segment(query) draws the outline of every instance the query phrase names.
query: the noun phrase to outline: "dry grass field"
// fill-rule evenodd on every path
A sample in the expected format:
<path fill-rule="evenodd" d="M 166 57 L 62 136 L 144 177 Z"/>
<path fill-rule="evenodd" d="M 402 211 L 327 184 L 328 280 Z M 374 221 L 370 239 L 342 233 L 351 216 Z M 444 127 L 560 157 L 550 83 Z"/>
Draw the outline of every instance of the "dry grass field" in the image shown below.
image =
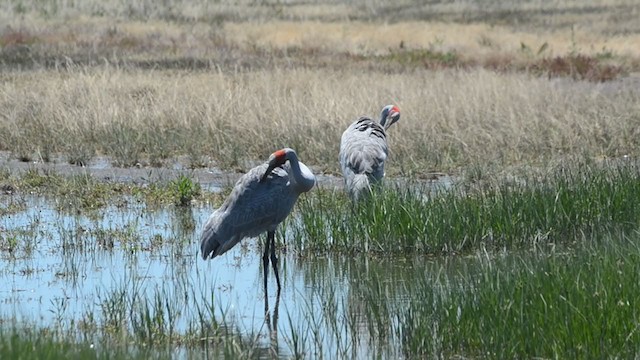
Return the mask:
<path fill-rule="evenodd" d="M 504 2 L 491 1 L 429 2 L 338 1 L 294 2 L 215 2 L 191 0 L 157 2 L 89 1 L 11 1 L 0 3 L 0 77 L 0 149 L 26 161 L 49 161 L 60 156 L 75 164 L 87 164 L 96 154 L 110 157 L 116 165 L 168 166 L 175 156 L 188 155 L 193 166 L 213 166 L 240 170 L 266 157 L 275 147 L 296 147 L 302 159 L 319 171 L 336 172 L 340 134 L 348 124 L 362 114 L 376 115 L 387 102 L 401 106 L 402 120 L 389 131 L 392 151 L 389 172 L 409 176 L 479 165 L 538 164 L 571 156 L 601 157 L 638 156 L 640 132 L 640 22 L 640 6 L 631 0 L 575 1 L 550 4 L 544 1 Z"/>

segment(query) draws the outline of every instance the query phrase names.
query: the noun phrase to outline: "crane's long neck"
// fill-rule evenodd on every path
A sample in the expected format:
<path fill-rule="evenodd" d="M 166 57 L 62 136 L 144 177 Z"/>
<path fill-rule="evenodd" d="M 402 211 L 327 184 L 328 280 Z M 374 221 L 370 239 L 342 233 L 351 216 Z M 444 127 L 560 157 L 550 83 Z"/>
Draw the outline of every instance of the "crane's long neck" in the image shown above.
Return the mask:
<path fill-rule="evenodd" d="M 390 118 L 386 115 L 388 115 L 388 112 L 383 112 L 381 115 L 380 123 L 386 131 L 387 131 L 389 127 L 395 123 L 395 119 L 394 118 Z"/>
<path fill-rule="evenodd" d="M 389 114 L 393 106 L 389 105 L 385 107 L 381 113 L 380 123 L 386 131 L 397 121 L 399 120 L 399 113 L 395 116 L 389 117 Z"/>
<path fill-rule="evenodd" d="M 387 115 L 385 111 L 384 110 L 381 114 L 381 117 L 379 122 L 381 126 L 382 125 L 386 132 L 386 129 L 392 124 L 386 124 L 387 118 L 386 114 Z"/>
<path fill-rule="evenodd" d="M 305 165 L 300 163 L 295 152 L 289 152 L 287 155 L 290 165 L 293 178 L 300 192 L 306 192 L 310 190 L 314 186 L 316 181 L 314 176 L 311 172 Z"/>

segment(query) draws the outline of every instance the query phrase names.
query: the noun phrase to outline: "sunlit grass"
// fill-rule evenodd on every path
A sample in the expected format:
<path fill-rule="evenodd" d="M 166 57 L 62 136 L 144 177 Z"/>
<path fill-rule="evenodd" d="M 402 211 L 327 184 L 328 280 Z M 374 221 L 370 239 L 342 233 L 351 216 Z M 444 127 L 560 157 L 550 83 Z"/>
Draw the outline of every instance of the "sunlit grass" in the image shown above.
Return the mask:
<path fill-rule="evenodd" d="M 273 150 L 287 146 L 296 149 L 301 160 L 318 172 L 338 173 L 337 150 L 341 134 L 347 126 L 361 115 L 377 116 L 383 104 L 396 103 L 402 111 L 401 121 L 389 131 L 390 156 L 386 169 L 388 175 L 423 175 L 432 171 L 450 171 L 471 166 L 537 164 L 577 155 L 595 158 L 639 155 L 637 105 L 640 101 L 636 92 L 613 91 L 610 96 L 582 83 L 555 84 L 541 78 L 519 74 L 504 74 L 483 70 L 418 70 L 408 73 L 367 73 L 325 69 L 263 70 L 247 73 L 154 71 L 128 70 L 106 67 L 34 74 L 14 74 L 0 94 L 0 110 L 9 115 L 0 124 L 0 148 L 23 160 L 50 161 L 54 153 L 76 164 L 79 150 L 86 162 L 96 154 L 106 155 L 117 166 L 170 166 L 174 157 L 187 155 L 193 166 L 213 166 L 224 169 L 245 171 L 258 162 L 264 161 Z M 395 85 L 380 88 L 379 83 Z"/>
<path fill-rule="evenodd" d="M 100 61 L 100 57 L 113 58 L 113 50 L 135 61 L 154 59 L 216 58 L 222 60 L 240 48 L 252 50 L 293 49 L 320 51 L 325 54 L 347 53 L 364 54 L 385 52 L 397 47 L 444 49 L 454 50 L 472 58 L 509 54 L 523 59 L 531 55 L 522 49 L 528 47 L 538 49 L 546 43 L 547 53 L 556 56 L 579 50 L 589 55 L 607 51 L 624 56 L 638 56 L 638 49 L 628 45 L 638 41 L 637 24 L 633 15 L 638 5 L 631 0 L 575 1 L 556 3 L 514 1 L 493 3 L 471 0 L 452 3 L 438 2 L 425 4 L 410 0 L 393 3 L 373 3 L 366 1 L 320 3 L 314 2 L 285 3 L 275 2 L 222 1 L 214 4 L 198 0 L 175 0 L 153 6 L 141 4 L 127 4 L 115 1 L 71 3 L 60 1 L 41 2 L 26 0 L 12 0 L 1 4 L 0 20 L 9 25 L 0 35 L 0 44 L 9 48 L 3 55 L 5 63 L 53 62 L 45 55 L 68 55 L 77 61 Z M 26 51 L 14 45 L 28 45 L 31 51 Z M 212 47 L 222 48 L 226 54 L 220 55 Z"/>
<path fill-rule="evenodd" d="M 19 328 L 15 325 L 8 324 L 4 324 L 0 329 L 0 357 L 14 359 L 27 358 L 35 356 L 44 359 L 67 359 L 72 358 L 95 359 L 99 357 L 97 352 L 91 348 L 89 344 L 78 345 L 65 341 L 61 341 L 54 336 L 44 331 L 36 331 L 27 328 L 23 329 Z"/>
<path fill-rule="evenodd" d="M 22 324 L 3 323 L 0 327 L 0 357 L 4 359 L 27 359 L 32 358 L 56 360 L 77 359 L 101 359 L 105 358 L 116 359 L 145 359 L 151 357 L 159 359 L 167 359 L 171 358 L 168 354 L 158 350 L 149 351 L 141 348 L 132 351 L 125 346 L 108 346 L 108 344 L 97 344 L 89 341 L 83 342 L 76 342 L 66 336 L 71 333 L 59 333 L 52 329 L 38 329 L 30 328 Z"/>
<path fill-rule="evenodd" d="M 243 171 L 278 147 L 294 147 L 304 161 L 321 171 L 337 172 L 336 147 L 345 126 L 362 115 L 376 115 L 384 104 L 395 103 L 402 109 L 402 121 L 390 133 L 392 154 L 387 173 L 412 175 L 432 171 L 448 171 L 475 164 L 542 163 L 571 153 L 599 157 L 638 156 L 638 92 L 625 91 L 625 81 L 599 86 L 574 80 L 597 82 L 622 79 L 640 69 L 638 44 L 637 3 L 627 0 L 550 3 L 513 1 L 488 4 L 475 0 L 421 4 L 410 0 L 391 4 L 366 1 L 321 3 L 231 2 L 210 3 L 198 0 L 176 0 L 153 6 L 115 2 L 81 2 L 14 0 L 1 4 L 0 22 L 9 24 L 0 31 L 0 66 L 5 66 L 0 87 L 0 149 L 23 161 L 52 161 L 61 155 L 70 164 L 87 165 L 96 155 L 106 156 L 117 166 L 167 166 L 175 156 L 188 156 L 192 167 L 212 166 Z M 558 77 L 572 80 L 548 82 Z"/>
<path fill-rule="evenodd" d="M 391 255 L 413 253 L 444 254 L 474 251 L 484 248 L 492 250 L 511 249 L 532 249 L 558 244 L 571 244 L 583 234 L 600 233 L 617 229 L 624 230 L 634 228 L 640 221 L 640 212 L 636 205 L 640 199 L 640 181 L 637 165 L 630 163 L 603 166 L 595 164 L 583 163 L 560 167 L 542 175 L 524 174 L 508 180 L 469 182 L 461 181 L 450 191 L 433 191 L 425 184 L 395 188 L 391 185 L 366 202 L 354 206 L 341 191 L 319 189 L 299 199 L 299 221 L 292 221 L 287 229 L 294 233 L 291 243 L 302 254 L 330 251 L 353 253 L 370 253 Z"/>

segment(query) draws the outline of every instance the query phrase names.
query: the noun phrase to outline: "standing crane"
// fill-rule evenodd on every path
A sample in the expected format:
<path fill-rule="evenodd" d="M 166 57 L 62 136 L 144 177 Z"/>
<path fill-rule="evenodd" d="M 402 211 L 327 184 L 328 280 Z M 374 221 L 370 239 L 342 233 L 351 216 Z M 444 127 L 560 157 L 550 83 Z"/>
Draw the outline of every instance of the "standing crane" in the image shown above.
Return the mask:
<path fill-rule="evenodd" d="M 303 163 L 299 162 L 296 152 L 290 148 L 285 148 L 272 153 L 267 162 L 251 169 L 238 180 L 229 196 L 224 202 L 209 218 L 204 227 L 201 237 L 201 256 L 206 260 L 223 254 L 245 238 L 250 237 L 256 237 L 266 231 L 267 235 L 263 257 L 264 285 L 266 291 L 268 265 L 270 260 L 275 274 L 279 295 L 280 291 L 280 283 L 277 260 L 275 252 L 275 231 L 277 227 L 290 213 L 299 195 L 312 189 L 316 182 L 315 176 Z"/>
<path fill-rule="evenodd" d="M 347 128 L 342 135 L 340 147 L 339 159 L 345 182 L 345 187 L 352 199 L 357 200 L 370 193 L 372 185 L 380 182 L 384 176 L 384 166 L 388 153 L 388 146 L 386 138 L 386 130 L 400 119 L 400 111 L 398 107 L 393 105 L 387 105 L 382 109 L 379 123 L 366 116 L 361 117 Z"/>

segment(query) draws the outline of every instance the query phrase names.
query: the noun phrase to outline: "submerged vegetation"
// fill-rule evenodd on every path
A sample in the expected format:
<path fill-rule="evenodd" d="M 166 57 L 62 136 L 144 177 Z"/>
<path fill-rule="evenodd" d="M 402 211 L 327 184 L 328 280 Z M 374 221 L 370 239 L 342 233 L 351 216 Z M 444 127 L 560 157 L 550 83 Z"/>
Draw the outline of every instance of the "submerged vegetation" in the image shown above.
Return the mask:
<path fill-rule="evenodd" d="M 176 179 L 163 183 L 139 184 L 116 182 L 101 181 L 89 173 L 67 176 L 54 171 L 40 170 L 34 167 L 23 172 L 14 174 L 7 172 L 0 176 L 0 186 L 5 187 L 10 194 L 24 194 L 39 195 L 57 199 L 59 204 L 60 208 L 88 210 L 103 208 L 110 203 L 117 203 L 133 199 L 151 204 L 174 204 L 184 206 L 189 204 L 193 200 L 205 200 L 200 185 L 187 175 L 179 175 Z M 212 194 L 214 200 L 220 195 Z"/>

